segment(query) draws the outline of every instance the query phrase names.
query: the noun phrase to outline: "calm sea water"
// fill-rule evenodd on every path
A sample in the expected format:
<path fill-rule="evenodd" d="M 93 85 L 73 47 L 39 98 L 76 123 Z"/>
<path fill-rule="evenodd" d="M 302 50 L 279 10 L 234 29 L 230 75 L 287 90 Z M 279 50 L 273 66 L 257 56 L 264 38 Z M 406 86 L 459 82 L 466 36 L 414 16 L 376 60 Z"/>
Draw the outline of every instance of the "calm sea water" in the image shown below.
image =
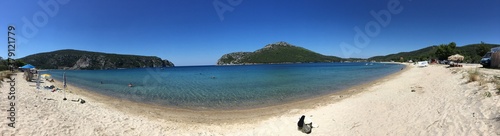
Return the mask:
<path fill-rule="evenodd" d="M 374 63 L 370 65 L 363 63 L 323 63 L 321 64 L 287 64 L 232 66 L 198 66 L 166 68 L 162 69 L 158 68 L 125 69 L 115 70 L 51 70 L 44 72 L 50 74 L 57 80 L 62 81 L 62 73 L 66 72 L 68 84 L 76 86 L 106 95 L 139 102 L 150 103 L 189 109 L 229 109 L 252 108 L 272 105 L 324 95 L 377 79 L 398 71 L 405 66 L 396 64 Z M 135 87 L 127 87 L 130 82 Z"/>

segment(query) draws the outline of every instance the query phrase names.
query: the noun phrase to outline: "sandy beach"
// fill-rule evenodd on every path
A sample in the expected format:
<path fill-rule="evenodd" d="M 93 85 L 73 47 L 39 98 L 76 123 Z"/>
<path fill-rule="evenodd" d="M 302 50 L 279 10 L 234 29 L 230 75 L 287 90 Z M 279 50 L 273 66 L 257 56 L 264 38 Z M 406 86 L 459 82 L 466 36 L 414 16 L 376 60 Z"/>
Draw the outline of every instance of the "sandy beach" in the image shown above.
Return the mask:
<path fill-rule="evenodd" d="M 256 109 L 232 111 L 194 111 L 169 108 L 126 101 L 95 94 L 70 85 L 66 94 L 67 101 L 63 101 L 64 95 L 62 91 L 52 92 L 47 90 L 37 91 L 35 83 L 22 80 L 22 73 L 16 74 L 15 109 L 15 128 L 7 126 L 11 121 L 7 118 L 11 100 L 7 99 L 10 85 L 4 81 L 0 94 L 0 134 L 4 136 L 11 135 L 74 135 L 78 136 L 101 135 L 287 135 L 308 135 L 297 130 L 297 121 L 301 115 L 309 116 L 318 127 L 313 129 L 311 135 L 491 135 L 500 135 L 500 95 L 496 94 L 498 88 L 494 82 L 500 80 L 500 70 L 479 68 L 479 81 L 469 81 L 469 72 L 476 69 L 477 65 L 467 65 L 461 68 L 447 68 L 443 65 L 432 65 L 421 68 L 409 64 L 405 69 L 400 72 L 364 85 L 354 87 L 342 92 L 318 98 L 293 102 L 288 104 Z M 59 88 L 63 88 L 60 82 L 53 83 L 45 81 L 42 86 L 54 85 Z M 73 102 L 79 98 L 85 100 L 85 103 Z"/>

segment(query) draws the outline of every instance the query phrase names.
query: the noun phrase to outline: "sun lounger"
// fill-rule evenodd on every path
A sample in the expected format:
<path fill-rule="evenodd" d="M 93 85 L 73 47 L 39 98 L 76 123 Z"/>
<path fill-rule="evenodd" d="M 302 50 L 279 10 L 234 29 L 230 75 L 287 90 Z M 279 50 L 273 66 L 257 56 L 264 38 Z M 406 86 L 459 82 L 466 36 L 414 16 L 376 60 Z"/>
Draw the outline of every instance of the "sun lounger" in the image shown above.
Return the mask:
<path fill-rule="evenodd" d="M 426 61 L 422 61 L 418 62 L 417 66 L 420 67 L 427 67 L 428 66 L 428 62 Z"/>

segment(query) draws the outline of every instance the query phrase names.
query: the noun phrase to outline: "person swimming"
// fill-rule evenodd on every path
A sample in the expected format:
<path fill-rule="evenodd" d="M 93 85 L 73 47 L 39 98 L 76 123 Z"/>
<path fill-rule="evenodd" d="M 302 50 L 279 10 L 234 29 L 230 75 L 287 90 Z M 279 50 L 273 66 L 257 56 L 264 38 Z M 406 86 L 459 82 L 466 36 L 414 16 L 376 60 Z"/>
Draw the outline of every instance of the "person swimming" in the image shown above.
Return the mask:
<path fill-rule="evenodd" d="M 128 84 L 129 87 L 133 87 L 133 84 L 131 83 Z"/>

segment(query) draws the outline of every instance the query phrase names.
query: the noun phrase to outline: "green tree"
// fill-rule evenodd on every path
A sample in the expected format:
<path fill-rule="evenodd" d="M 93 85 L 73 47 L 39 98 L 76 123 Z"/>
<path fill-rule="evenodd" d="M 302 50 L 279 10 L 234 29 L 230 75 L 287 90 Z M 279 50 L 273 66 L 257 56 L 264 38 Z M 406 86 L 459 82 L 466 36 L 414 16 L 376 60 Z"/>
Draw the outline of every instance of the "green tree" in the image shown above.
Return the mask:
<path fill-rule="evenodd" d="M 428 57 L 424 56 L 420 56 L 419 59 L 419 61 L 424 61 L 428 59 Z"/>
<path fill-rule="evenodd" d="M 477 55 L 482 56 L 484 56 L 490 49 L 483 43 L 485 42 L 481 42 L 481 44 L 476 47 L 476 51 Z"/>
<path fill-rule="evenodd" d="M 442 44 L 438 46 L 436 51 L 435 54 L 438 58 L 440 60 L 446 60 L 448 57 L 457 53 L 456 47 L 456 43 L 454 42 L 452 42 L 450 43 L 446 45 L 447 44 Z"/>
<path fill-rule="evenodd" d="M 16 65 L 13 67 L 17 67 L 15 68 L 20 67 L 21 67 L 27 64 L 28 63 L 26 63 L 23 61 L 18 59 L 17 61 L 16 59 L 14 64 Z"/>

